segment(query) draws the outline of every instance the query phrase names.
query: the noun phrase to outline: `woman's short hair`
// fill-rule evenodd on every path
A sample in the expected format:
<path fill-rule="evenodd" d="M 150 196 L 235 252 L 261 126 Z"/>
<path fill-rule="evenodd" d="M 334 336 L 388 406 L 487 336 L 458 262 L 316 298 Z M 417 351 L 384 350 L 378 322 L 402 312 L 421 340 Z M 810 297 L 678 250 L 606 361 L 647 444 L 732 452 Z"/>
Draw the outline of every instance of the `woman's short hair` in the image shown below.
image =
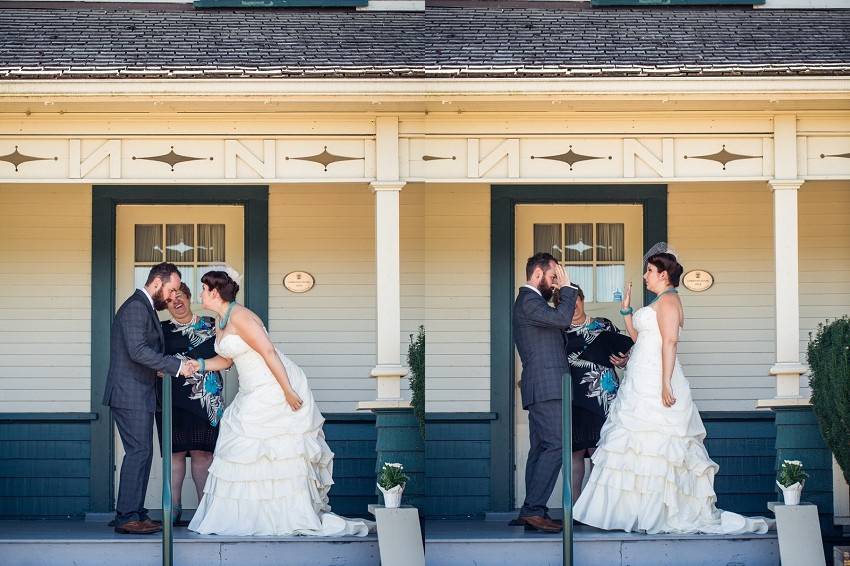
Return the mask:
<path fill-rule="evenodd" d="M 225 271 L 208 271 L 201 279 L 202 283 L 206 285 L 209 290 L 217 290 L 223 301 L 230 302 L 234 301 L 239 291 L 239 286 Z"/>
<path fill-rule="evenodd" d="M 663 272 L 667 272 L 670 284 L 674 287 L 678 287 L 680 283 L 680 279 L 683 272 L 683 266 L 679 264 L 675 256 L 665 252 L 652 255 L 647 259 L 647 263 L 654 265 L 657 269 L 659 273 Z"/>
<path fill-rule="evenodd" d="M 179 292 L 186 296 L 187 298 L 191 299 L 192 295 L 190 289 L 186 283 L 181 281 L 181 286 L 180 284 Z"/>

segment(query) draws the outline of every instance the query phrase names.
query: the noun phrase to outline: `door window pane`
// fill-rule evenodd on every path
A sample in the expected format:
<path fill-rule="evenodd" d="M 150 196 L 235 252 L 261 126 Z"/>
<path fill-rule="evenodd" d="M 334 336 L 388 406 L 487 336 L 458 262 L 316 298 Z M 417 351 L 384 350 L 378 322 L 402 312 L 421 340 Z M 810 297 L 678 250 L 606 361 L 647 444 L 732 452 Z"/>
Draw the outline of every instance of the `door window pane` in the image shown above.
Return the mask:
<path fill-rule="evenodd" d="M 624 261 L 624 246 L 625 242 L 624 237 L 624 224 L 620 223 L 598 223 L 596 232 L 597 234 L 597 261 Z"/>
<path fill-rule="evenodd" d="M 561 244 L 562 246 L 561 224 L 534 224 L 534 253 L 544 252 L 552 254 L 558 261 L 562 261 Z"/>
<path fill-rule="evenodd" d="M 166 252 L 167 261 L 175 263 L 194 262 L 194 224 L 168 224 L 166 227 L 167 254 Z"/>
<path fill-rule="evenodd" d="M 597 285 L 596 300 L 599 302 L 621 302 L 624 287 L 625 269 L 624 265 L 601 265 L 596 267 L 596 279 Z"/>
<path fill-rule="evenodd" d="M 587 265 L 567 265 L 566 268 L 571 281 L 573 283 L 580 286 L 585 296 L 585 302 L 594 302 L 593 266 Z"/>
<path fill-rule="evenodd" d="M 136 289 L 141 289 L 146 283 L 149 273 L 151 269 L 148 265 L 143 267 L 135 267 L 134 272 L 134 285 Z"/>
<path fill-rule="evenodd" d="M 593 261 L 593 224 L 589 223 L 583 224 L 566 224 L 566 261 Z"/>
<path fill-rule="evenodd" d="M 138 224 L 134 225 L 135 233 L 134 247 L 135 251 L 135 262 L 140 263 L 148 263 L 155 264 L 163 261 L 163 256 L 162 225 L 156 224 Z"/>
<path fill-rule="evenodd" d="M 198 244 L 197 246 L 199 262 L 225 262 L 225 224 L 198 224 Z"/>

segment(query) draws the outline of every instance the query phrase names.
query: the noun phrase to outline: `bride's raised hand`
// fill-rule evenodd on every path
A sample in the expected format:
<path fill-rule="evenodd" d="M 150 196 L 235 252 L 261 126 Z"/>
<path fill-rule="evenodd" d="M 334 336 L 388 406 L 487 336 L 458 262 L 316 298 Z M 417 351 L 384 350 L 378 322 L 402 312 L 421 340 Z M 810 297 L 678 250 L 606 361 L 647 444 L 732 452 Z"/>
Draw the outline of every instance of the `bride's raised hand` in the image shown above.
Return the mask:
<path fill-rule="evenodd" d="M 673 396 L 671 384 L 667 383 L 662 383 L 662 402 L 664 406 L 668 408 L 673 406 L 676 402 L 676 398 Z"/>
<path fill-rule="evenodd" d="M 627 285 L 626 291 L 624 295 L 621 308 L 625 310 L 629 308 L 631 300 L 632 283 L 630 280 Z"/>
<path fill-rule="evenodd" d="M 284 392 L 287 403 L 289 404 L 293 411 L 297 411 L 303 406 L 303 402 L 296 392 L 292 389 L 284 390 Z"/>

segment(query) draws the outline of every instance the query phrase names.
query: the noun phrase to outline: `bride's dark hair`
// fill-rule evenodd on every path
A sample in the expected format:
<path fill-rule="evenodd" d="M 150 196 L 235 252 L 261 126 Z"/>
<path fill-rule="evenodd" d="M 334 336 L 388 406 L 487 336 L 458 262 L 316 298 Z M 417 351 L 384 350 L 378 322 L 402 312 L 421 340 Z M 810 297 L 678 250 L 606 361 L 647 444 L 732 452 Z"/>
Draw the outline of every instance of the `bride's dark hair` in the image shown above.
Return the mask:
<path fill-rule="evenodd" d="M 678 287 L 680 283 L 680 279 L 683 272 L 683 266 L 679 264 L 675 256 L 669 253 L 664 252 L 657 253 L 647 258 L 647 262 L 655 266 L 660 274 L 662 272 L 667 272 L 670 284 L 674 287 Z"/>
<path fill-rule="evenodd" d="M 218 291 L 221 298 L 227 302 L 231 302 L 235 300 L 239 290 L 239 286 L 225 271 L 209 271 L 202 277 L 201 282 L 207 286 L 210 291 L 214 289 Z"/>

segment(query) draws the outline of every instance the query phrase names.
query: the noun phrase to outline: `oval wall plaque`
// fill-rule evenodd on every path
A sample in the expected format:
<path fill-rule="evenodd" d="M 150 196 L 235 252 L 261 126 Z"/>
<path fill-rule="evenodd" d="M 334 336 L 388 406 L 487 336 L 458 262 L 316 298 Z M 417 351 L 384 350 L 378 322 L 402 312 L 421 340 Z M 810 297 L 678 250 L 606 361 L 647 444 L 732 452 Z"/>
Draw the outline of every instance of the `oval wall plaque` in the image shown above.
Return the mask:
<path fill-rule="evenodd" d="M 315 283 L 314 277 L 309 273 L 302 271 L 294 271 L 289 273 L 284 277 L 283 282 L 286 289 L 294 293 L 304 293 L 312 289 Z"/>
<path fill-rule="evenodd" d="M 714 284 L 714 278 L 710 273 L 704 270 L 693 270 L 686 273 L 683 277 L 683 285 L 689 290 L 695 292 L 702 292 L 707 290 Z"/>

